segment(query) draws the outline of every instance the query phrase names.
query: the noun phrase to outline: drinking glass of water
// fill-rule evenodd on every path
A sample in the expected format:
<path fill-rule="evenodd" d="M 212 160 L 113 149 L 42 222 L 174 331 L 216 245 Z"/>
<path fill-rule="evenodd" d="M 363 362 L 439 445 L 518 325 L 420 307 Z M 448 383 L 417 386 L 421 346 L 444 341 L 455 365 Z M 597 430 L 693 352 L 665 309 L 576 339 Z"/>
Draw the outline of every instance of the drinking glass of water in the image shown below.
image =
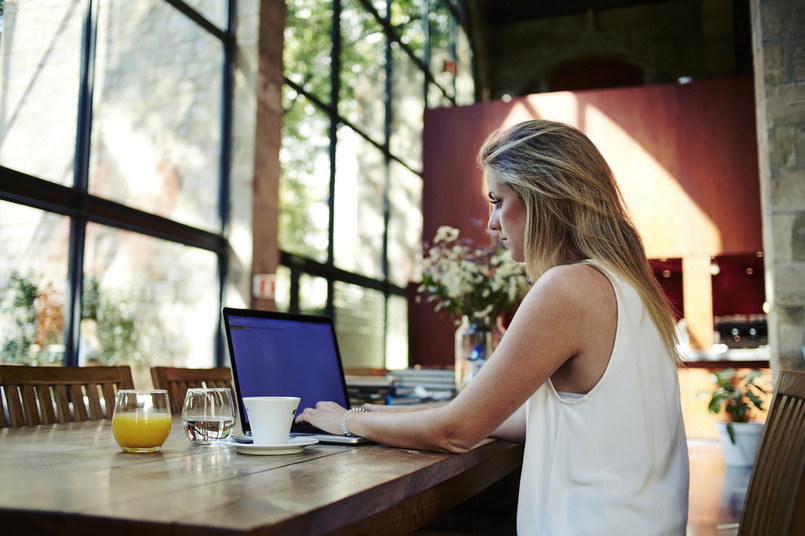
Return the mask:
<path fill-rule="evenodd" d="M 190 388 L 187 392 L 184 403 L 182 414 L 185 432 L 192 444 L 203 446 L 209 446 L 230 436 L 234 428 L 235 422 L 235 408 L 231 391 L 227 388 Z"/>

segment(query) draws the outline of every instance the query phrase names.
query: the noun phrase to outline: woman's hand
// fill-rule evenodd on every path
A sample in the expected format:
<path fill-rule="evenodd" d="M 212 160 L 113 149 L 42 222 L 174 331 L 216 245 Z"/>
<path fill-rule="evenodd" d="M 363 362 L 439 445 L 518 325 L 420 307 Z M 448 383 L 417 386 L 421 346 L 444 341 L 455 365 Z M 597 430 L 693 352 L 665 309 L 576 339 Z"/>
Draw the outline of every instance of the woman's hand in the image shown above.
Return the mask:
<path fill-rule="evenodd" d="M 347 410 L 334 402 L 318 402 L 315 408 L 307 408 L 294 419 L 296 423 L 306 422 L 328 433 L 336 435 L 344 435 L 342 428 L 343 417 Z"/>

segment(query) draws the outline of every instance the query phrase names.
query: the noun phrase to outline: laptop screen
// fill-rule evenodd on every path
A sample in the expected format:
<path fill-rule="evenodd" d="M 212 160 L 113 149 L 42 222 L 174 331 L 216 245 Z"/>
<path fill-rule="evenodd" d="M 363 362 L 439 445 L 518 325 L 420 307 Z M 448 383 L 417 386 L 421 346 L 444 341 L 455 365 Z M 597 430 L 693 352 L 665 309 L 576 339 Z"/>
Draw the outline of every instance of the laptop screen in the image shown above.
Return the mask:
<path fill-rule="evenodd" d="M 297 413 L 301 413 L 306 407 L 313 407 L 318 401 L 329 400 L 348 408 L 349 404 L 341 361 L 332 320 L 326 317 L 253 310 L 224 308 L 223 313 L 234 381 L 238 396 L 240 416 L 244 432 L 250 429 L 241 398 L 251 396 L 297 396 L 301 399 Z"/>

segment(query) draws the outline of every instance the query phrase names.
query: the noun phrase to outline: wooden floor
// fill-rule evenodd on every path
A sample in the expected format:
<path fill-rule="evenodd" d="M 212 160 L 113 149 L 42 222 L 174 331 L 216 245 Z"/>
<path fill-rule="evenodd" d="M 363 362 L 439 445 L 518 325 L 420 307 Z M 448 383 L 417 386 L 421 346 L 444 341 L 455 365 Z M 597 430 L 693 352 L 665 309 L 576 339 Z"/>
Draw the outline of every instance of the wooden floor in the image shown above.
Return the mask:
<path fill-rule="evenodd" d="M 728 536 L 737 534 L 737 527 L 751 468 L 735 467 L 725 465 L 720 444 L 717 440 L 689 440 L 690 472 L 690 486 L 688 536 Z"/>

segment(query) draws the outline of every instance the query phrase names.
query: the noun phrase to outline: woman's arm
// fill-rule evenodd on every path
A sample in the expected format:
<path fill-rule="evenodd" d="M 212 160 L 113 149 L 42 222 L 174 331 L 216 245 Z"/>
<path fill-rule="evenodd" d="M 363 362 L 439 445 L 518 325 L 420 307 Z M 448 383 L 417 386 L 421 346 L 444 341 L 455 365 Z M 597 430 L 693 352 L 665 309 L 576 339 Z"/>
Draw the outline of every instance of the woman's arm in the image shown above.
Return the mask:
<path fill-rule="evenodd" d="M 387 405 L 366 403 L 359 406 L 367 412 L 375 411 L 382 412 L 409 412 L 425 410 L 446 405 L 449 402 L 443 401 L 432 401 L 416 404 L 392 405 Z"/>
<path fill-rule="evenodd" d="M 519 408 L 494 431 L 489 436 L 508 441 L 520 443 L 524 443 L 526 435 L 526 419 L 525 404 Z"/>
<path fill-rule="evenodd" d="M 602 337 L 609 337 L 609 347 L 613 333 L 602 328 L 613 323 L 616 316 L 613 290 L 606 277 L 594 267 L 587 265 L 573 265 L 554 268 L 541 277 L 530 290 L 514 317 L 510 326 L 497 349 L 470 384 L 453 400 L 443 407 L 406 412 L 377 411 L 347 415 L 347 425 L 350 432 L 384 444 L 407 448 L 454 452 L 466 451 L 498 429 L 546 381 L 569 360 L 589 352 L 589 348 L 600 348 Z M 308 422 L 331 433 L 342 433 L 341 427 L 345 410 L 333 403 L 321 403 L 315 409 L 307 408 L 296 420 Z M 600 372 L 605 369 L 609 354 L 605 353 L 601 359 Z"/>

